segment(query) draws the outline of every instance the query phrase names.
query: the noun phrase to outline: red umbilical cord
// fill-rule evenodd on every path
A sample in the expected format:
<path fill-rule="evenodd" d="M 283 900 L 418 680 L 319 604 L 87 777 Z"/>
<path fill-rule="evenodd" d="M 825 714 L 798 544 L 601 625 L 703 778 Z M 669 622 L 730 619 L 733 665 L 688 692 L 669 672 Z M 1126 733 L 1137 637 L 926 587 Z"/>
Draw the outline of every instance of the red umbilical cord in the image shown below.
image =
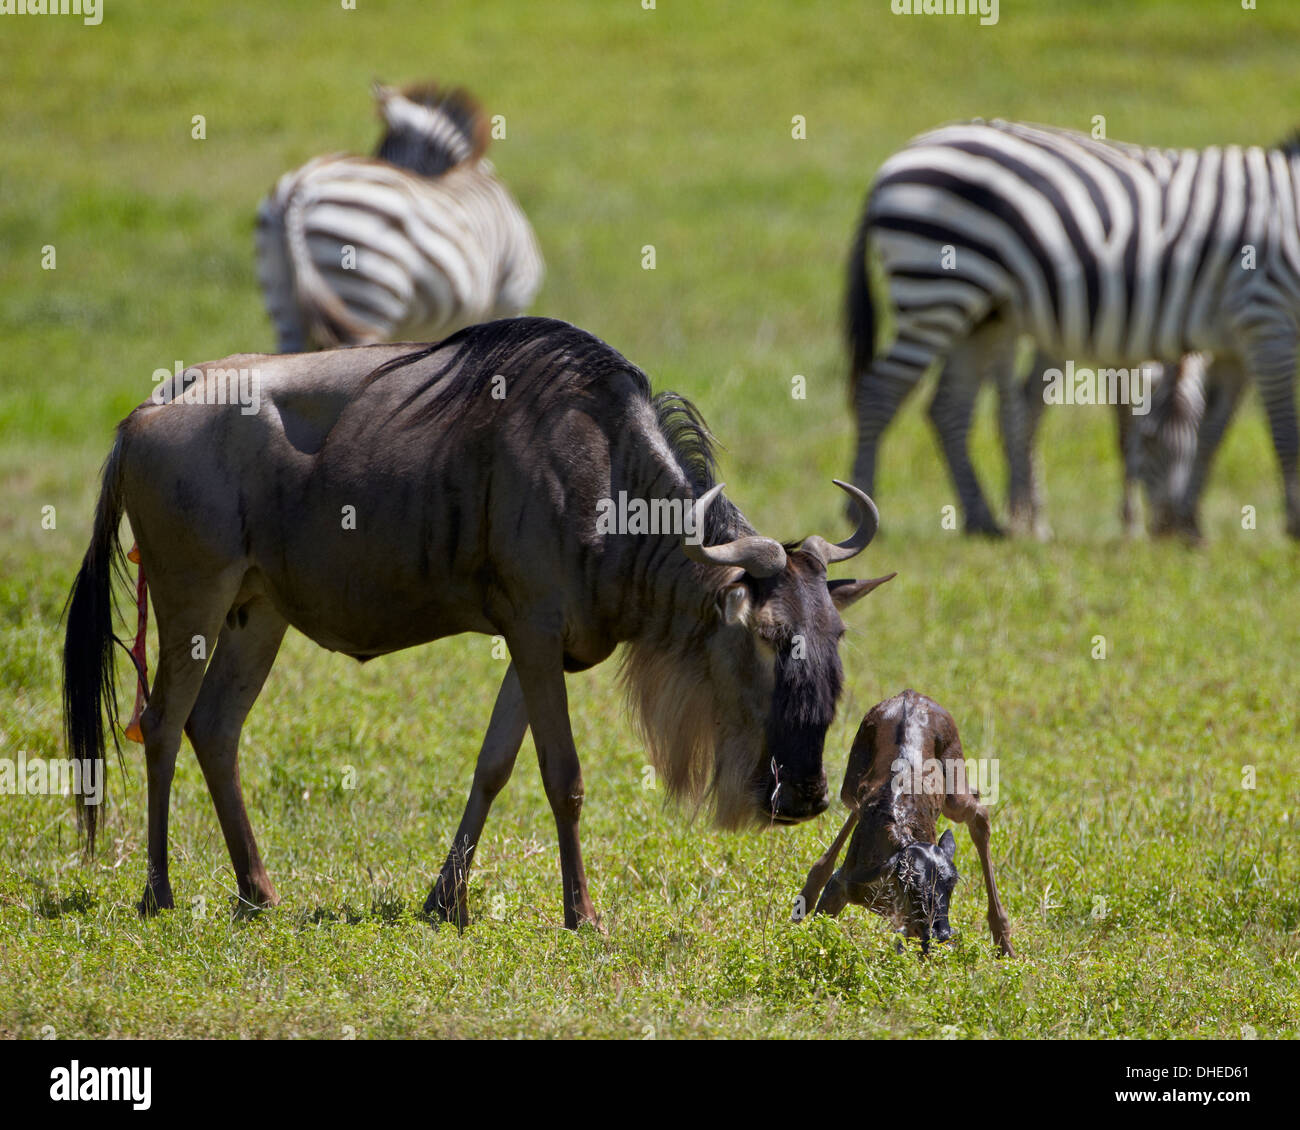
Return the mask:
<path fill-rule="evenodd" d="M 125 736 L 132 741 L 143 744 L 143 735 L 140 723 L 142 712 L 147 699 L 147 659 L 146 646 L 148 607 L 146 578 L 137 544 L 128 552 L 128 559 L 137 563 L 138 573 L 136 592 L 138 623 L 137 633 L 131 653 L 137 672 L 137 683 L 134 710 L 130 720 L 124 729 Z"/>

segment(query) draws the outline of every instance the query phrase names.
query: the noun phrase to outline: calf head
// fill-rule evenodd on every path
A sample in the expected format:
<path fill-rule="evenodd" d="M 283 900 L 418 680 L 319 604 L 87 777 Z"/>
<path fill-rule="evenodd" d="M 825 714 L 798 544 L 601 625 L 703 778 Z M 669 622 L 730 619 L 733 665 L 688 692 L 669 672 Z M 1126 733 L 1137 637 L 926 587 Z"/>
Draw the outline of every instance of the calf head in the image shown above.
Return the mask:
<path fill-rule="evenodd" d="M 879 848 L 879 831 L 867 816 L 864 823 L 858 824 L 839 875 L 845 900 L 887 917 L 906 937 L 920 939 L 923 952 L 928 951 L 931 940 L 941 943 L 948 941 L 952 933 L 949 918 L 951 896 L 959 876 L 954 862 L 955 840 L 951 829 L 946 830 L 937 843 L 913 841 L 883 856 Z"/>

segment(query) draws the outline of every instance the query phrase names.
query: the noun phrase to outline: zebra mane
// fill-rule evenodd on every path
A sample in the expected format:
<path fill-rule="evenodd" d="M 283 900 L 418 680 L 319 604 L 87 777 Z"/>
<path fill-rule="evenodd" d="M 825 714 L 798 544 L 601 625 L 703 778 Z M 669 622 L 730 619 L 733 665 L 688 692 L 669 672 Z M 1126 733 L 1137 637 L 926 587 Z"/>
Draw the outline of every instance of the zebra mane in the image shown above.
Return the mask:
<path fill-rule="evenodd" d="M 1288 159 L 1300 158 L 1300 127 L 1297 127 L 1276 146 Z"/>
<path fill-rule="evenodd" d="M 478 102 L 463 88 L 443 89 L 432 83 L 418 84 L 398 90 L 376 83 L 373 89 L 386 129 L 376 148 L 375 158 L 424 176 L 436 178 L 455 166 L 483 157 L 489 143 L 489 122 Z"/>

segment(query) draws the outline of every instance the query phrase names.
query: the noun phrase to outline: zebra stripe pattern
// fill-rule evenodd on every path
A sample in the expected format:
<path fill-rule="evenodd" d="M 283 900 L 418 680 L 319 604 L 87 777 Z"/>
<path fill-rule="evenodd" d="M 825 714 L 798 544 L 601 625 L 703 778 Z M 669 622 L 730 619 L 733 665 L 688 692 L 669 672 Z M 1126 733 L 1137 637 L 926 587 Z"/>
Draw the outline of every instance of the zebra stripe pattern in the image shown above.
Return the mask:
<path fill-rule="evenodd" d="M 1221 368 L 1229 385 L 1242 373 L 1257 382 L 1267 411 L 1286 496 L 1288 532 L 1300 537 L 1295 372 L 1300 294 L 1300 142 L 1271 150 L 1235 147 L 1171 151 L 1103 141 L 1071 131 L 1015 123 L 978 121 L 941 128 L 914 140 L 884 163 L 872 188 L 850 262 L 848 309 L 859 439 L 854 479 L 868 493 L 874 488 L 875 444 L 905 396 L 937 357 L 966 369 L 1005 361 L 1007 336 L 1026 332 L 1046 354 L 1123 366 L 1151 357 L 1171 362 L 1192 351 L 1213 351 L 1215 380 Z M 875 350 L 875 316 L 866 281 L 865 258 L 874 244 L 880 252 L 897 325 L 897 339 L 878 356 Z M 1214 447 L 1203 439 L 1181 508 L 1194 508 Z"/>
<path fill-rule="evenodd" d="M 544 263 L 529 222 L 484 155 L 488 136 L 487 122 L 477 105 L 464 92 L 422 87 L 399 91 L 377 86 L 376 97 L 387 128 L 373 158 L 341 154 L 323 156 L 282 177 L 258 210 L 257 269 L 281 352 L 402 339 L 440 339 L 468 324 L 520 314 L 529 307 L 543 279 Z"/>

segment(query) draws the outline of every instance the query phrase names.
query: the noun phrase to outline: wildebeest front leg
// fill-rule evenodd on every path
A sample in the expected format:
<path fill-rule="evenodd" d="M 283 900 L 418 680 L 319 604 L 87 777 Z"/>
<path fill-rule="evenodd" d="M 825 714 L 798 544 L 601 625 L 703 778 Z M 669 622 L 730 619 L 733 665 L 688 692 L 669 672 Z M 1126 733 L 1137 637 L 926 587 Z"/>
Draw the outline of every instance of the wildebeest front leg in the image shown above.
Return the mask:
<path fill-rule="evenodd" d="M 443 868 L 424 905 L 425 914 L 453 923 L 462 929 L 468 924 L 467 883 L 469 869 L 491 805 L 510 777 L 528 725 L 528 716 L 516 669 L 512 662 L 504 677 L 478 757 L 468 802 Z"/>
<path fill-rule="evenodd" d="M 579 841 L 579 818 L 585 793 L 579 761 L 570 726 L 561 645 L 557 642 L 519 646 L 515 640 L 507 639 L 515 661 L 540 764 L 544 787 L 556 822 L 563 889 L 564 922 L 567 928 L 576 928 L 583 920 L 598 926 L 597 916 L 589 896 Z"/>
<path fill-rule="evenodd" d="M 809 909 L 815 905 L 817 913 L 837 914 L 847 902 L 845 884 L 839 872 L 834 872 L 835 864 L 846 840 L 856 825 L 859 817 L 858 810 L 853 809 L 830 847 L 813 865 L 797 900 L 793 920 L 800 921 L 809 913 Z M 823 894 L 829 881 L 834 889 L 829 889 Z"/>
<path fill-rule="evenodd" d="M 1001 904 L 995 882 L 989 849 L 991 827 L 987 809 L 970 794 L 949 794 L 946 800 L 943 814 L 952 821 L 965 824 L 978 853 L 986 889 L 988 910 L 987 918 L 995 942 L 1004 956 L 1015 956 L 1011 943 L 1009 919 Z"/>

